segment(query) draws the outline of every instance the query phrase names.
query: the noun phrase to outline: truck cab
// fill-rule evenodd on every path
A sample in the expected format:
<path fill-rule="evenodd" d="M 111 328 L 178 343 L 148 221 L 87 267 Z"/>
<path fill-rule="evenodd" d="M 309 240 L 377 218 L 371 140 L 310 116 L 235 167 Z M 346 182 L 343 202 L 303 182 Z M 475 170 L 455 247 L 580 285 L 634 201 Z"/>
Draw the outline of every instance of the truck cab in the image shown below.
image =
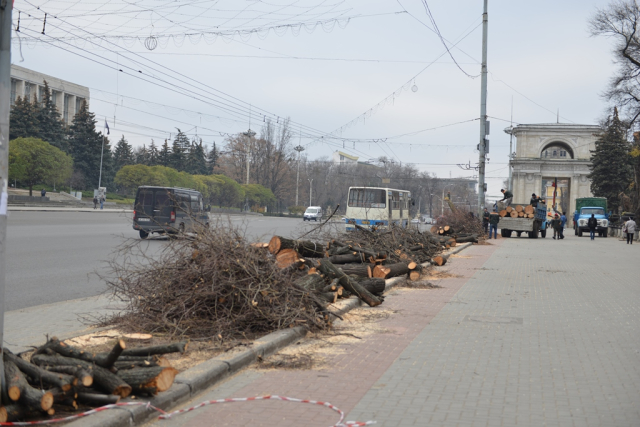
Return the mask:
<path fill-rule="evenodd" d="M 579 212 L 574 213 L 575 235 L 582 236 L 583 232 L 589 232 L 588 221 L 592 214 L 593 214 L 597 221 L 598 225 L 596 230 L 600 237 L 607 237 L 609 224 L 607 215 L 604 208 L 597 206 L 586 206 L 581 208 Z"/>
<path fill-rule="evenodd" d="M 609 216 L 607 213 L 607 199 L 602 197 L 589 197 L 585 198 L 580 198 L 576 199 L 576 209 L 573 216 L 574 224 L 574 229 L 575 235 L 581 236 L 585 232 L 589 233 L 588 220 L 593 213 L 598 223 L 596 231 L 600 237 L 607 237 L 608 233 L 609 220 Z"/>

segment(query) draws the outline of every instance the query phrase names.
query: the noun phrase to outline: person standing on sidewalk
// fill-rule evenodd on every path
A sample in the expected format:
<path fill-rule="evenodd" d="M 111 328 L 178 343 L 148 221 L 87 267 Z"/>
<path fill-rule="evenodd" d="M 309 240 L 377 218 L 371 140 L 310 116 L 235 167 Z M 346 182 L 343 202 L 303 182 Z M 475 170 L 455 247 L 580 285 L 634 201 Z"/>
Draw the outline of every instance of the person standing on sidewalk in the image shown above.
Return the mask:
<path fill-rule="evenodd" d="M 105 200 L 105 196 L 103 194 L 100 198 L 100 209 L 103 210 L 103 208 Z"/>
<path fill-rule="evenodd" d="M 483 225 L 484 233 L 487 234 L 489 225 L 490 215 L 490 214 L 487 208 L 485 206 L 482 219 Z"/>
<path fill-rule="evenodd" d="M 491 235 L 493 231 L 494 239 L 497 239 L 497 228 L 500 218 L 499 214 L 496 212 L 491 212 L 489 222 L 490 226 L 489 235 L 489 239 L 491 239 Z"/>
<path fill-rule="evenodd" d="M 595 231 L 597 227 L 597 220 L 594 215 L 595 214 L 591 214 L 591 216 L 589 219 L 587 224 L 590 230 L 590 239 L 593 240 L 595 239 Z"/>
<path fill-rule="evenodd" d="M 632 244 L 637 225 L 636 225 L 635 221 L 631 218 L 623 225 L 626 229 L 627 244 Z"/>
<path fill-rule="evenodd" d="M 97 196 L 94 196 L 93 200 L 94 210 L 97 209 L 98 200 Z"/>
<path fill-rule="evenodd" d="M 564 230 L 567 220 L 567 218 L 564 212 L 562 212 L 560 218 L 561 223 L 560 232 L 560 238 L 563 239 L 565 238 L 564 234 Z"/>

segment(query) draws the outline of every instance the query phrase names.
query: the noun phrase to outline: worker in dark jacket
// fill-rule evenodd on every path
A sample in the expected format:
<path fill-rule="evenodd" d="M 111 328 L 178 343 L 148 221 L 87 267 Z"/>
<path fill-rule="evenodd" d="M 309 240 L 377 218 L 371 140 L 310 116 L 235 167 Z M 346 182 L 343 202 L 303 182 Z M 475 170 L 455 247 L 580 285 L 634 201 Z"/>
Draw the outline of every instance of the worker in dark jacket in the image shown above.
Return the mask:
<path fill-rule="evenodd" d="M 510 206 L 512 201 L 513 195 L 509 190 L 501 189 L 501 191 L 503 194 L 503 199 L 500 201 L 504 201 L 505 206 Z"/>
<path fill-rule="evenodd" d="M 591 214 L 591 216 L 589 219 L 587 224 L 590 230 L 590 236 L 591 240 L 595 240 L 595 232 L 597 228 L 597 220 L 594 215 L 595 214 Z"/>
<path fill-rule="evenodd" d="M 536 205 L 543 200 L 539 197 L 534 193 L 533 192 L 530 202 L 530 206 L 531 204 L 534 208 L 538 206 Z"/>
<path fill-rule="evenodd" d="M 489 222 L 490 218 L 490 214 L 487 208 L 485 207 L 484 209 L 482 218 L 484 233 L 487 234 L 488 230 Z"/>
<path fill-rule="evenodd" d="M 552 221 L 551 220 L 551 224 L 554 230 L 554 234 L 553 239 L 555 240 L 557 236 L 558 241 L 559 240 L 563 238 L 562 233 L 562 229 L 561 220 L 559 214 L 556 213 Z"/>
<path fill-rule="evenodd" d="M 497 239 L 497 227 L 500 220 L 500 215 L 496 212 L 491 212 L 489 222 L 490 226 L 489 235 L 489 239 L 491 239 L 491 235 L 493 231 L 494 239 Z"/>

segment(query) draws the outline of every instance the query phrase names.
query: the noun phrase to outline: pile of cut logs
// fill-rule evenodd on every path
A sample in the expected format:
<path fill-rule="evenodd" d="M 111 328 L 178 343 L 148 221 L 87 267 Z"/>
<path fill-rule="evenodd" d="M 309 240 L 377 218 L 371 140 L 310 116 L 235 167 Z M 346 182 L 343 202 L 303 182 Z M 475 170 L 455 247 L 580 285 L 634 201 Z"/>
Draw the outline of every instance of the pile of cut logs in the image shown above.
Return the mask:
<path fill-rule="evenodd" d="M 153 395 L 166 390 L 171 386 L 178 371 L 172 367 L 163 354 L 186 351 L 188 343 L 184 342 L 155 346 L 127 349 L 124 341 L 119 339 L 111 351 L 103 353 L 93 353 L 70 345 L 54 337 L 35 350 L 28 361 L 6 349 L 2 350 L 8 399 L 13 402 L 6 406 L 0 406 L 0 422 L 8 422 L 41 416 L 54 415 L 57 407 L 60 412 L 78 411 L 79 406 L 94 407 L 117 403 L 121 399 L 132 395 Z"/>
<path fill-rule="evenodd" d="M 294 286 L 310 291 L 329 303 L 333 303 L 339 298 L 347 298 L 353 294 L 371 306 L 376 306 L 382 302 L 386 278 L 405 276 L 410 280 L 419 280 L 422 270 L 422 264 L 427 263 L 440 266 L 446 263 L 448 256 L 439 254 L 442 250 L 455 245 L 455 239 L 435 235 L 427 232 L 423 233 L 414 230 L 394 229 L 386 232 L 372 232 L 361 230 L 347 236 L 349 240 L 331 240 L 326 244 L 303 240 L 294 240 L 279 236 L 273 236 L 269 243 L 260 243 L 255 246 L 266 248 L 275 258 L 276 265 L 282 269 L 288 269 L 296 274 L 300 272 L 304 274 L 294 280 Z"/>
<path fill-rule="evenodd" d="M 455 247 L 457 243 L 465 243 L 469 242 L 474 243 L 478 243 L 478 234 L 474 233 L 455 233 L 454 228 L 448 225 L 440 226 L 435 225 L 431 227 L 431 233 L 440 236 L 444 243 L 446 248 Z"/>
<path fill-rule="evenodd" d="M 505 217 L 509 216 L 513 218 L 534 218 L 535 214 L 534 215 L 535 209 L 532 205 L 525 205 L 527 206 L 519 205 L 512 206 L 508 206 L 504 209 L 500 210 L 499 213 L 500 217 Z"/>

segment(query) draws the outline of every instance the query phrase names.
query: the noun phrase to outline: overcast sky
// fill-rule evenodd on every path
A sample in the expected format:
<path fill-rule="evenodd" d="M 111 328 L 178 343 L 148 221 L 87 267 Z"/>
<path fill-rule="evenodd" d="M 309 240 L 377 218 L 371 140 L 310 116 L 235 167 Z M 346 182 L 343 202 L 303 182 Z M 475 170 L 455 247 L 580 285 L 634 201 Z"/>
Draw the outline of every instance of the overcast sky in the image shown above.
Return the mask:
<path fill-rule="evenodd" d="M 13 20 L 16 27 L 20 10 L 20 41 L 14 32 L 12 63 L 91 88 L 91 109 L 101 123 L 108 118 L 112 144 L 123 135 L 134 147 L 154 141 L 160 145 L 179 128 L 209 144 L 224 145 L 225 136 L 252 129 L 259 132 L 264 120 L 290 117 L 296 146 L 299 139 L 309 159 L 328 157 L 338 149 L 366 160 L 384 156 L 443 177 L 473 177 L 477 172 L 463 170 L 455 164 L 477 165 L 480 105 L 480 72 L 483 0 L 387 0 L 383 1 L 361 0 L 127 0 L 15 0 Z M 596 124 L 604 116 L 607 106 L 600 96 L 615 68 L 612 62 L 611 40 L 589 37 L 588 21 L 598 7 L 603 8 L 610 2 L 602 0 L 523 1 L 489 0 L 488 87 L 488 113 L 491 123 L 489 163 L 487 167 L 489 195 L 498 195 L 503 180 L 508 174 L 509 137 L 502 130 L 509 125 L 513 101 L 513 123 L 556 123 L 558 110 L 562 123 Z M 427 11 L 427 5 L 444 41 L 438 37 Z M 448 44 L 453 60 L 443 43 Z"/>

